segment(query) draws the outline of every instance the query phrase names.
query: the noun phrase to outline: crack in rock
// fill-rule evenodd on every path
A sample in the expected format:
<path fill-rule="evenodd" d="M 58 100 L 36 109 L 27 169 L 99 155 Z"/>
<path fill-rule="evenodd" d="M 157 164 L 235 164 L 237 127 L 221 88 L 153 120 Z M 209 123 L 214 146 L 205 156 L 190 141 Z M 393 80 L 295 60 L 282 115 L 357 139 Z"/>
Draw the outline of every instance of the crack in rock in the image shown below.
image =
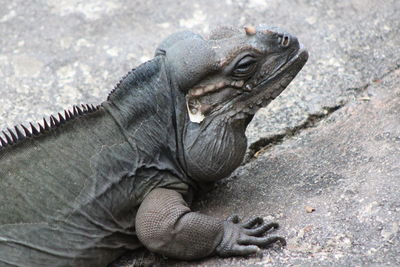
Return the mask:
<path fill-rule="evenodd" d="M 286 139 L 294 136 L 300 133 L 302 130 L 317 126 L 318 123 L 328 117 L 333 113 L 341 108 L 346 105 L 349 101 L 344 101 L 346 102 L 341 102 L 336 105 L 329 107 L 323 107 L 321 112 L 313 114 L 310 114 L 304 122 L 292 128 L 288 129 L 283 133 L 263 138 L 261 138 L 249 145 L 249 148 L 242 165 L 245 165 L 251 161 L 255 159 L 260 155 L 265 152 L 273 146 L 282 143 Z M 351 88 L 347 89 L 355 92 L 355 95 L 358 95 L 365 91 L 371 84 L 382 81 L 386 77 L 392 73 L 396 71 L 400 70 L 400 63 L 392 69 L 388 71 L 379 77 L 374 79 L 362 86 L 355 88 Z"/>
<path fill-rule="evenodd" d="M 246 164 L 254 159 L 256 159 L 259 155 L 263 153 L 273 146 L 282 143 L 286 139 L 293 136 L 297 135 L 301 131 L 309 128 L 314 127 L 322 120 L 328 117 L 333 113 L 345 105 L 345 103 L 341 103 L 331 107 L 324 107 L 321 112 L 309 115 L 307 119 L 302 123 L 292 128 L 288 129 L 283 133 L 274 135 L 269 137 L 261 138 L 255 142 L 254 142 L 249 146 L 249 150 L 242 165 Z"/>

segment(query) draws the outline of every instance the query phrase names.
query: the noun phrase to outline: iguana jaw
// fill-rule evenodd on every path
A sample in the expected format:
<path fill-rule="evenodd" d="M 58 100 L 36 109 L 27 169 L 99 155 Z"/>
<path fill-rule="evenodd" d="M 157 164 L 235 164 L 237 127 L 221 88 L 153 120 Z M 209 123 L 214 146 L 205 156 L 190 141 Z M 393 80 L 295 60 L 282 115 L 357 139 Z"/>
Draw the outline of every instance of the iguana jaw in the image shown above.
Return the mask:
<path fill-rule="evenodd" d="M 243 119 L 253 115 L 261 108 L 266 106 L 282 92 L 294 78 L 304 65 L 308 58 L 308 53 L 302 45 L 300 44 L 298 49 L 290 55 L 288 60 L 281 66 L 272 73 L 262 73 L 262 65 L 259 72 L 256 77 L 245 82 L 244 80 L 234 81 L 220 81 L 215 83 L 202 86 L 198 86 L 190 90 L 186 97 L 186 104 L 190 120 L 196 123 L 201 123 L 207 117 L 222 116 L 234 119 Z M 222 103 L 216 106 L 210 106 L 201 102 L 201 97 L 205 95 L 223 90 L 229 90 L 232 96 Z"/>
<path fill-rule="evenodd" d="M 220 81 L 215 83 L 202 86 L 198 86 L 190 90 L 186 97 L 186 104 L 189 117 L 192 122 L 200 123 L 204 119 L 206 114 L 210 109 L 215 108 L 210 105 L 204 104 L 206 103 L 201 103 L 201 97 L 216 92 L 223 90 L 227 90 L 236 91 L 233 95 L 237 95 L 241 90 L 242 92 L 245 82 L 244 80 L 230 81 L 224 80 L 226 81 Z"/>

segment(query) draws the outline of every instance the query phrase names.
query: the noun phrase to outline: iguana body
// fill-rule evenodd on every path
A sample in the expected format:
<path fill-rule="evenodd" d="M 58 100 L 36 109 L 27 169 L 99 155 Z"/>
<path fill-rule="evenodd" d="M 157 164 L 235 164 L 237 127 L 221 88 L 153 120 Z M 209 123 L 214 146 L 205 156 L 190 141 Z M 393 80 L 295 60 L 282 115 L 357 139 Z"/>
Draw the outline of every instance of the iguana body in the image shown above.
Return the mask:
<path fill-rule="evenodd" d="M 215 253 L 223 256 L 252 254 L 261 246 L 275 242 L 278 238 L 257 237 L 276 225 L 267 225 L 256 219 L 247 225 L 241 225 L 234 221 L 224 221 L 190 211 L 186 202 L 190 202 L 193 194 L 217 180 L 228 176 L 242 161 L 246 147 L 245 128 L 258 108 L 266 105 L 288 85 L 307 60 L 307 52 L 300 47 L 295 37 L 264 26 L 240 32 L 229 29 L 221 29 L 208 40 L 189 32 L 175 34 L 165 40 L 157 49 L 155 58 L 128 74 L 117 86 L 106 101 L 96 108 L 75 109 L 57 118 L 52 117 L 37 129 L 24 130 L 20 127 L 1 138 L 0 159 L 0 266 L 104 266 L 127 250 L 145 246 L 151 250 L 175 258 L 196 259 Z"/>

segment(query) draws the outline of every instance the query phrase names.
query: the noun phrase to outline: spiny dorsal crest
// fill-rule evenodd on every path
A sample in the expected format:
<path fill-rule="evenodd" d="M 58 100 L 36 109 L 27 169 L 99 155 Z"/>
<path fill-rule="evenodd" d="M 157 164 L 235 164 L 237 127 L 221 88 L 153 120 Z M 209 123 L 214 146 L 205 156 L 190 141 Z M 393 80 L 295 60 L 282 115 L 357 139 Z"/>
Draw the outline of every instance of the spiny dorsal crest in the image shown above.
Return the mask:
<path fill-rule="evenodd" d="M 110 100 L 110 96 L 113 95 L 113 94 L 121 85 L 128 76 L 136 70 L 136 68 L 133 68 L 132 70 L 128 72 L 125 76 L 123 76 L 120 80 L 110 92 L 107 98 L 107 100 Z"/>
<path fill-rule="evenodd" d="M 64 110 L 64 116 L 62 113 L 58 113 L 56 116 L 52 115 L 48 118 L 44 118 L 42 123 L 38 122 L 36 127 L 32 122 L 28 128 L 22 124 L 19 126 L 14 126 L 14 130 L 7 128 L 7 131 L 2 131 L 3 135 L 2 137 L 0 133 L 0 149 L 7 146 L 12 145 L 27 138 L 31 138 L 35 136 L 38 136 L 58 127 L 66 122 L 89 113 L 91 113 L 98 110 L 100 106 L 88 105 L 87 103 L 86 105 L 82 104 L 81 106 L 74 105 L 72 110 Z"/>

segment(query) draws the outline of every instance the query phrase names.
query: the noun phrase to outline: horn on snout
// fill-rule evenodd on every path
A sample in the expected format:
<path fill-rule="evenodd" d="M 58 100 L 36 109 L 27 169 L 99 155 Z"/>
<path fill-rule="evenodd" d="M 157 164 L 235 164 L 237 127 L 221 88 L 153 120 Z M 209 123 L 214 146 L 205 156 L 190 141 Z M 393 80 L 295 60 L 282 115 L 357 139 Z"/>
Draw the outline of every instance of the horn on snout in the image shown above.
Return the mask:
<path fill-rule="evenodd" d="M 244 27 L 246 34 L 250 36 L 256 34 L 256 28 L 253 26 L 249 26 L 251 25 L 247 26 Z"/>

